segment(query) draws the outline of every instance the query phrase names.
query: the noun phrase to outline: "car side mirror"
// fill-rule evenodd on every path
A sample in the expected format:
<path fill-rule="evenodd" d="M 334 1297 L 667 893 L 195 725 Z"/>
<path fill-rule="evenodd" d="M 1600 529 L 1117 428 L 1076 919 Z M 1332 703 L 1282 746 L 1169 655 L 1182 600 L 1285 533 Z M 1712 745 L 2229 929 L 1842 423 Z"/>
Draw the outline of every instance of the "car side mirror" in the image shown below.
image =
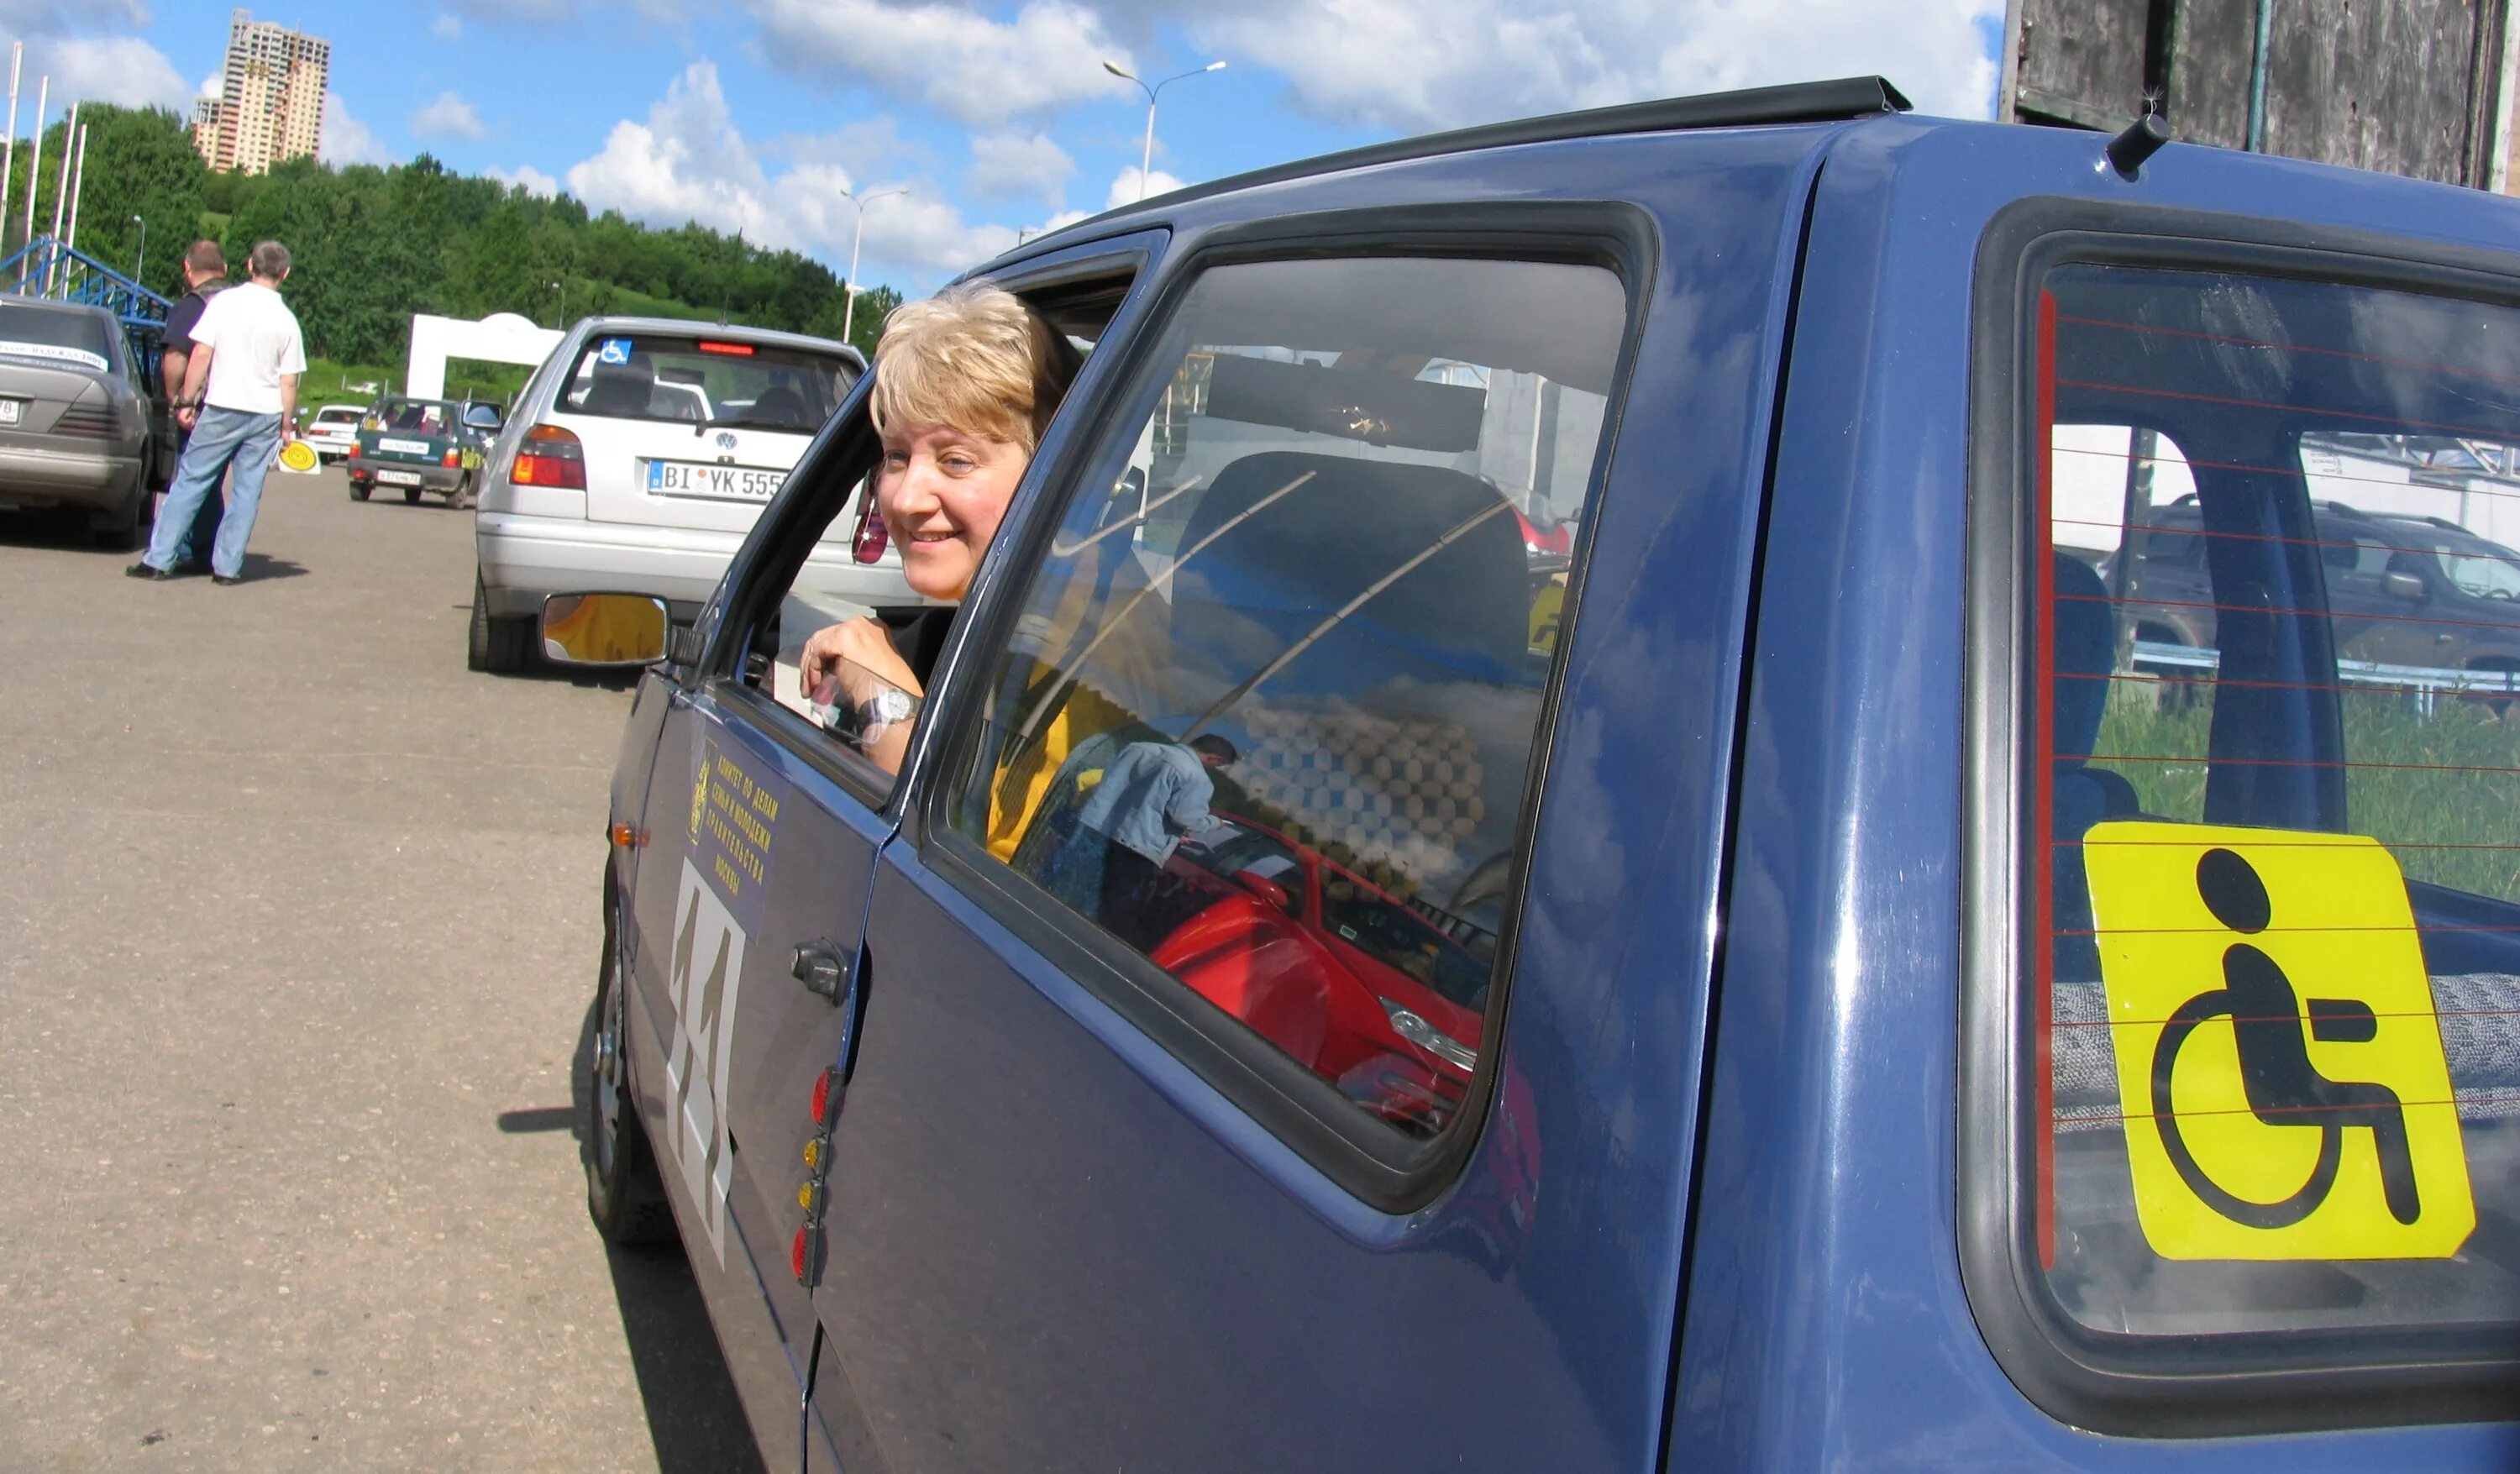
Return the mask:
<path fill-rule="evenodd" d="M 2422 579 L 2412 574 L 2402 572 L 2390 572 L 2384 575 L 2383 587 L 2390 597 L 2412 603 L 2423 603 L 2428 597 L 2428 591 Z"/>
<path fill-rule="evenodd" d="M 646 665 L 665 657 L 668 652 L 670 622 L 665 602 L 652 597 L 623 594 L 554 595 L 544 603 L 540 625 L 546 658 L 560 664 L 608 667 Z"/>
<path fill-rule="evenodd" d="M 1281 912 L 1289 912 L 1292 908 L 1291 899 L 1285 889 L 1275 880 L 1248 871 L 1237 872 L 1236 880 L 1245 891 Z"/>

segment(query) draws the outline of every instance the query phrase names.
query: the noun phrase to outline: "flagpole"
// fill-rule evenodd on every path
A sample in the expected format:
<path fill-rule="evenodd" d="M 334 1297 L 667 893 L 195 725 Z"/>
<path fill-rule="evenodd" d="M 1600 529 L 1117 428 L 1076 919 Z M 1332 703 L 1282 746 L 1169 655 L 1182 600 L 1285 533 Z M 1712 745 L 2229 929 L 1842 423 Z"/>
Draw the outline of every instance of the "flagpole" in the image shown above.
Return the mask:
<path fill-rule="evenodd" d="M 60 168 L 42 289 L 44 295 L 53 291 L 59 261 L 60 244 L 69 185 L 72 146 L 78 122 L 79 103 L 73 102 L 66 117 L 63 156 Z"/>
<path fill-rule="evenodd" d="M 84 162 L 85 145 L 88 139 L 89 125 L 81 124 L 77 130 L 76 159 L 72 172 L 71 199 L 68 231 L 64 244 L 68 248 L 75 249 L 80 201 L 83 196 Z"/>
<path fill-rule="evenodd" d="M 14 161 L 14 145 L 19 104 L 23 46 L 22 40 L 13 44 L 7 129 L 0 137 L 0 248 L 5 248 L 5 228 L 8 199 Z"/>
<path fill-rule="evenodd" d="M 48 108 L 49 76 L 39 79 L 38 111 L 31 137 L 29 182 L 25 211 L 25 225 L 23 246 L 30 247 L 34 237 L 40 178 L 42 145 L 44 129 L 43 119 Z M 22 257 L 20 264 L 19 287 L 23 291 L 28 263 Z"/>

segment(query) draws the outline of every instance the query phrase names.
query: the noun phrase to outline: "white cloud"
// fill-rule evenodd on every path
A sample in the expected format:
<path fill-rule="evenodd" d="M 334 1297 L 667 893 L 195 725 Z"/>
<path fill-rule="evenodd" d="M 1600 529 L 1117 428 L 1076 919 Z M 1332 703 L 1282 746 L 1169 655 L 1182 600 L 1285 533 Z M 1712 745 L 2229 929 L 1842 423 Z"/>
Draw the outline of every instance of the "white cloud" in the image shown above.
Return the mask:
<path fill-rule="evenodd" d="M 844 271 L 857 214 L 844 191 L 857 187 L 858 179 L 839 161 L 798 157 L 808 152 L 797 139 L 783 143 L 780 153 L 796 161 L 774 177 L 735 123 L 714 64 L 703 59 L 684 70 L 643 121 L 616 122 L 599 154 L 571 167 L 565 174 L 568 191 L 591 206 L 665 227 L 693 221 L 723 231 L 740 231 L 754 245 L 815 252 Z M 1012 246 L 1016 232 L 1006 227 L 969 225 L 931 182 L 916 181 L 911 195 L 881 200 L 866 211 L 863 275 L 879 278 L 897 271 L 927 278 L 958 270 Z M 892 188 L 888 181 L 869 181 L 873 189 Z"/>
<path fill-rule="evenodd" d="M 451 90 L 446 90 L 409 117 L 408 126 L 415 135 L 423 137 L 448 137 L 478 141 L 484 137 L 486 131 L 472 106 Z"/>
<path fill-rule="evenodd" d="M 58 105 L 66 99 L 138 107 L 166 107 L 189 118 L 195 89 L 158 48 L 135 36 L 57 36 L 28 39 L 23 70 L 23 96 L 33 99 L 37 78 L 50 75 L 52 100 Z"/>
<path fill-rule="evenodd" d="M 1183 188 L 1185 184 L 1183 180 L 1161 169 L 1152 170 L 1144 175 L 1143 189 L 1140 169 L 1133 165 L 1124 167 L 1113 180 L 1106 199 L 1105 208 L 1115 208 Z"/>
<path fill-rule="evenodd" d="M 364 163 L 381 164 L 391 162 L 391 156 L 373 131 L 350 113 L 338 93 L 328 91 L 323 102 L 319 155 L 324 161 L 338 165 Z"/>
<path fill-rule="evenodd" d="M 431 21 L 430 31 L 436 38 L 450 42 L 461 41 L 463 34 L 463 23 L 460 18 L 450 12 L 441 12 Z"/>
<path fill-rule="evenodd" d="M 1997 74 L 1978 24 L 2002 14 L 2002 0 L 1927 0 L 1892 7 L 1869 0 L 1811 0 L 1791 6 L 1753 0 L 1623 0 L 1585 5 L 1568 0 L 1463 0 L 1439 8 L 1409 0 L 1296 0 L 1287 7 L 1206 20 L 1184 16 L 1200 42 L 1282 73 L 1296 106 L 1338 122 L 1415 132 L 1543 112 L 1877 70 L 1902 85 L 1924 112 L 1982 117 L 1989 110 Z"/>
<path fill-rule="evenodd" d="M 951 3 L 895 4 L 880 0 L 748 0 L 762 31 L 762 54 L 774 66 L 816 77 L 849 77 L 926 104 L 968 124 L 990 128 L 1087 99 L 1122 95 L 1130 86 L 1102 70 L 1105 58 L 1128 64 L 1129 53 L 1110 38 L 1099 14 L 1067 0 L 1029 0 L 1010 22 L 999 22 Z"/>
<path fill-rule="evenodd" d="M 767 244 L 769 179 L 732 120 L 713 63 L 702 60 L 676 78 L 643 123 L 624 120 L 613 125 L 600 154 L 571 167 L 565 174 L 570 191 L 593 206 L 618 210 L 627 216 L 670 225 L 692 220 L 723 230 L 742 230 L 750 239 Z"/>
<path fill-rule="evenodd" d="M 1067 180 L 1075 170 L 1074 159 L 1046 134 L 1008 133 L 974 135 L 970 141 L 972 163 L 967 179 L 971 192 L 985 199 L 1036 197 L 1055 206 L 1060 202 Z"/>
<path fill-rule="evenodd" d="M 203 79 L 197 94 L 199 98 L 215 102 L 223 96 L 224 86 L 223 74 L 213 73 Z"/>
<path fill-rule="evenodd" d="M 560 191 L 560 182 L 552 176 L 530 165 L 519 165 L 511 171 L 492 164 L 481 171 L 487 176 L 511 187 L 523 187 L 529 194 L 546 199 L 554 198 Z"/>

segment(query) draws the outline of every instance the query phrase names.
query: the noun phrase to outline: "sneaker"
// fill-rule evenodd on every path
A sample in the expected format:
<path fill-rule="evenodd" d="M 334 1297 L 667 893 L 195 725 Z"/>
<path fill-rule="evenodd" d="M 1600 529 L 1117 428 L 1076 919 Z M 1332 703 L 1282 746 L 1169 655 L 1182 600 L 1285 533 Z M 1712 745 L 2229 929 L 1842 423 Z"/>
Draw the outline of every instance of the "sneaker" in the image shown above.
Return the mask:
<path fill-rule="evenodd" d="M 233 576 L 217 574 L 213 572 L 210 577 L 214 585 L 223 586 L 233 586 L 245 582 L 241 575 Z"/>
<path fill-rule="evenodd" d="M 157 568 L 143 560 L 128 566 L 125 570 L 126 577 L 155 581 L 164 581 L 172 579 L 174 575 L 166 570 Z"/>

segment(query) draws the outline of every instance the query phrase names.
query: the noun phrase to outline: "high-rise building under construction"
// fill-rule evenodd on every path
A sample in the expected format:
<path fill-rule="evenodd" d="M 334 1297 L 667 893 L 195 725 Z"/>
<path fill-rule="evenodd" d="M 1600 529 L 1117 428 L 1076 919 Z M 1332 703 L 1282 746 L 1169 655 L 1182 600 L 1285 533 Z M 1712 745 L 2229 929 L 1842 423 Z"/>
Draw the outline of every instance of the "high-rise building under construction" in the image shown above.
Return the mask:
<path fill-rule="evenodd" d="M 212 169 L 261 173 L 285 159 L 318 155 L 329 69 L 329 42 L 269 22 L 254 22 L 246 9 L 232 11 L 230 35 L 219 96 L 200 107 L 193 131 L 196 147 Z"/>

